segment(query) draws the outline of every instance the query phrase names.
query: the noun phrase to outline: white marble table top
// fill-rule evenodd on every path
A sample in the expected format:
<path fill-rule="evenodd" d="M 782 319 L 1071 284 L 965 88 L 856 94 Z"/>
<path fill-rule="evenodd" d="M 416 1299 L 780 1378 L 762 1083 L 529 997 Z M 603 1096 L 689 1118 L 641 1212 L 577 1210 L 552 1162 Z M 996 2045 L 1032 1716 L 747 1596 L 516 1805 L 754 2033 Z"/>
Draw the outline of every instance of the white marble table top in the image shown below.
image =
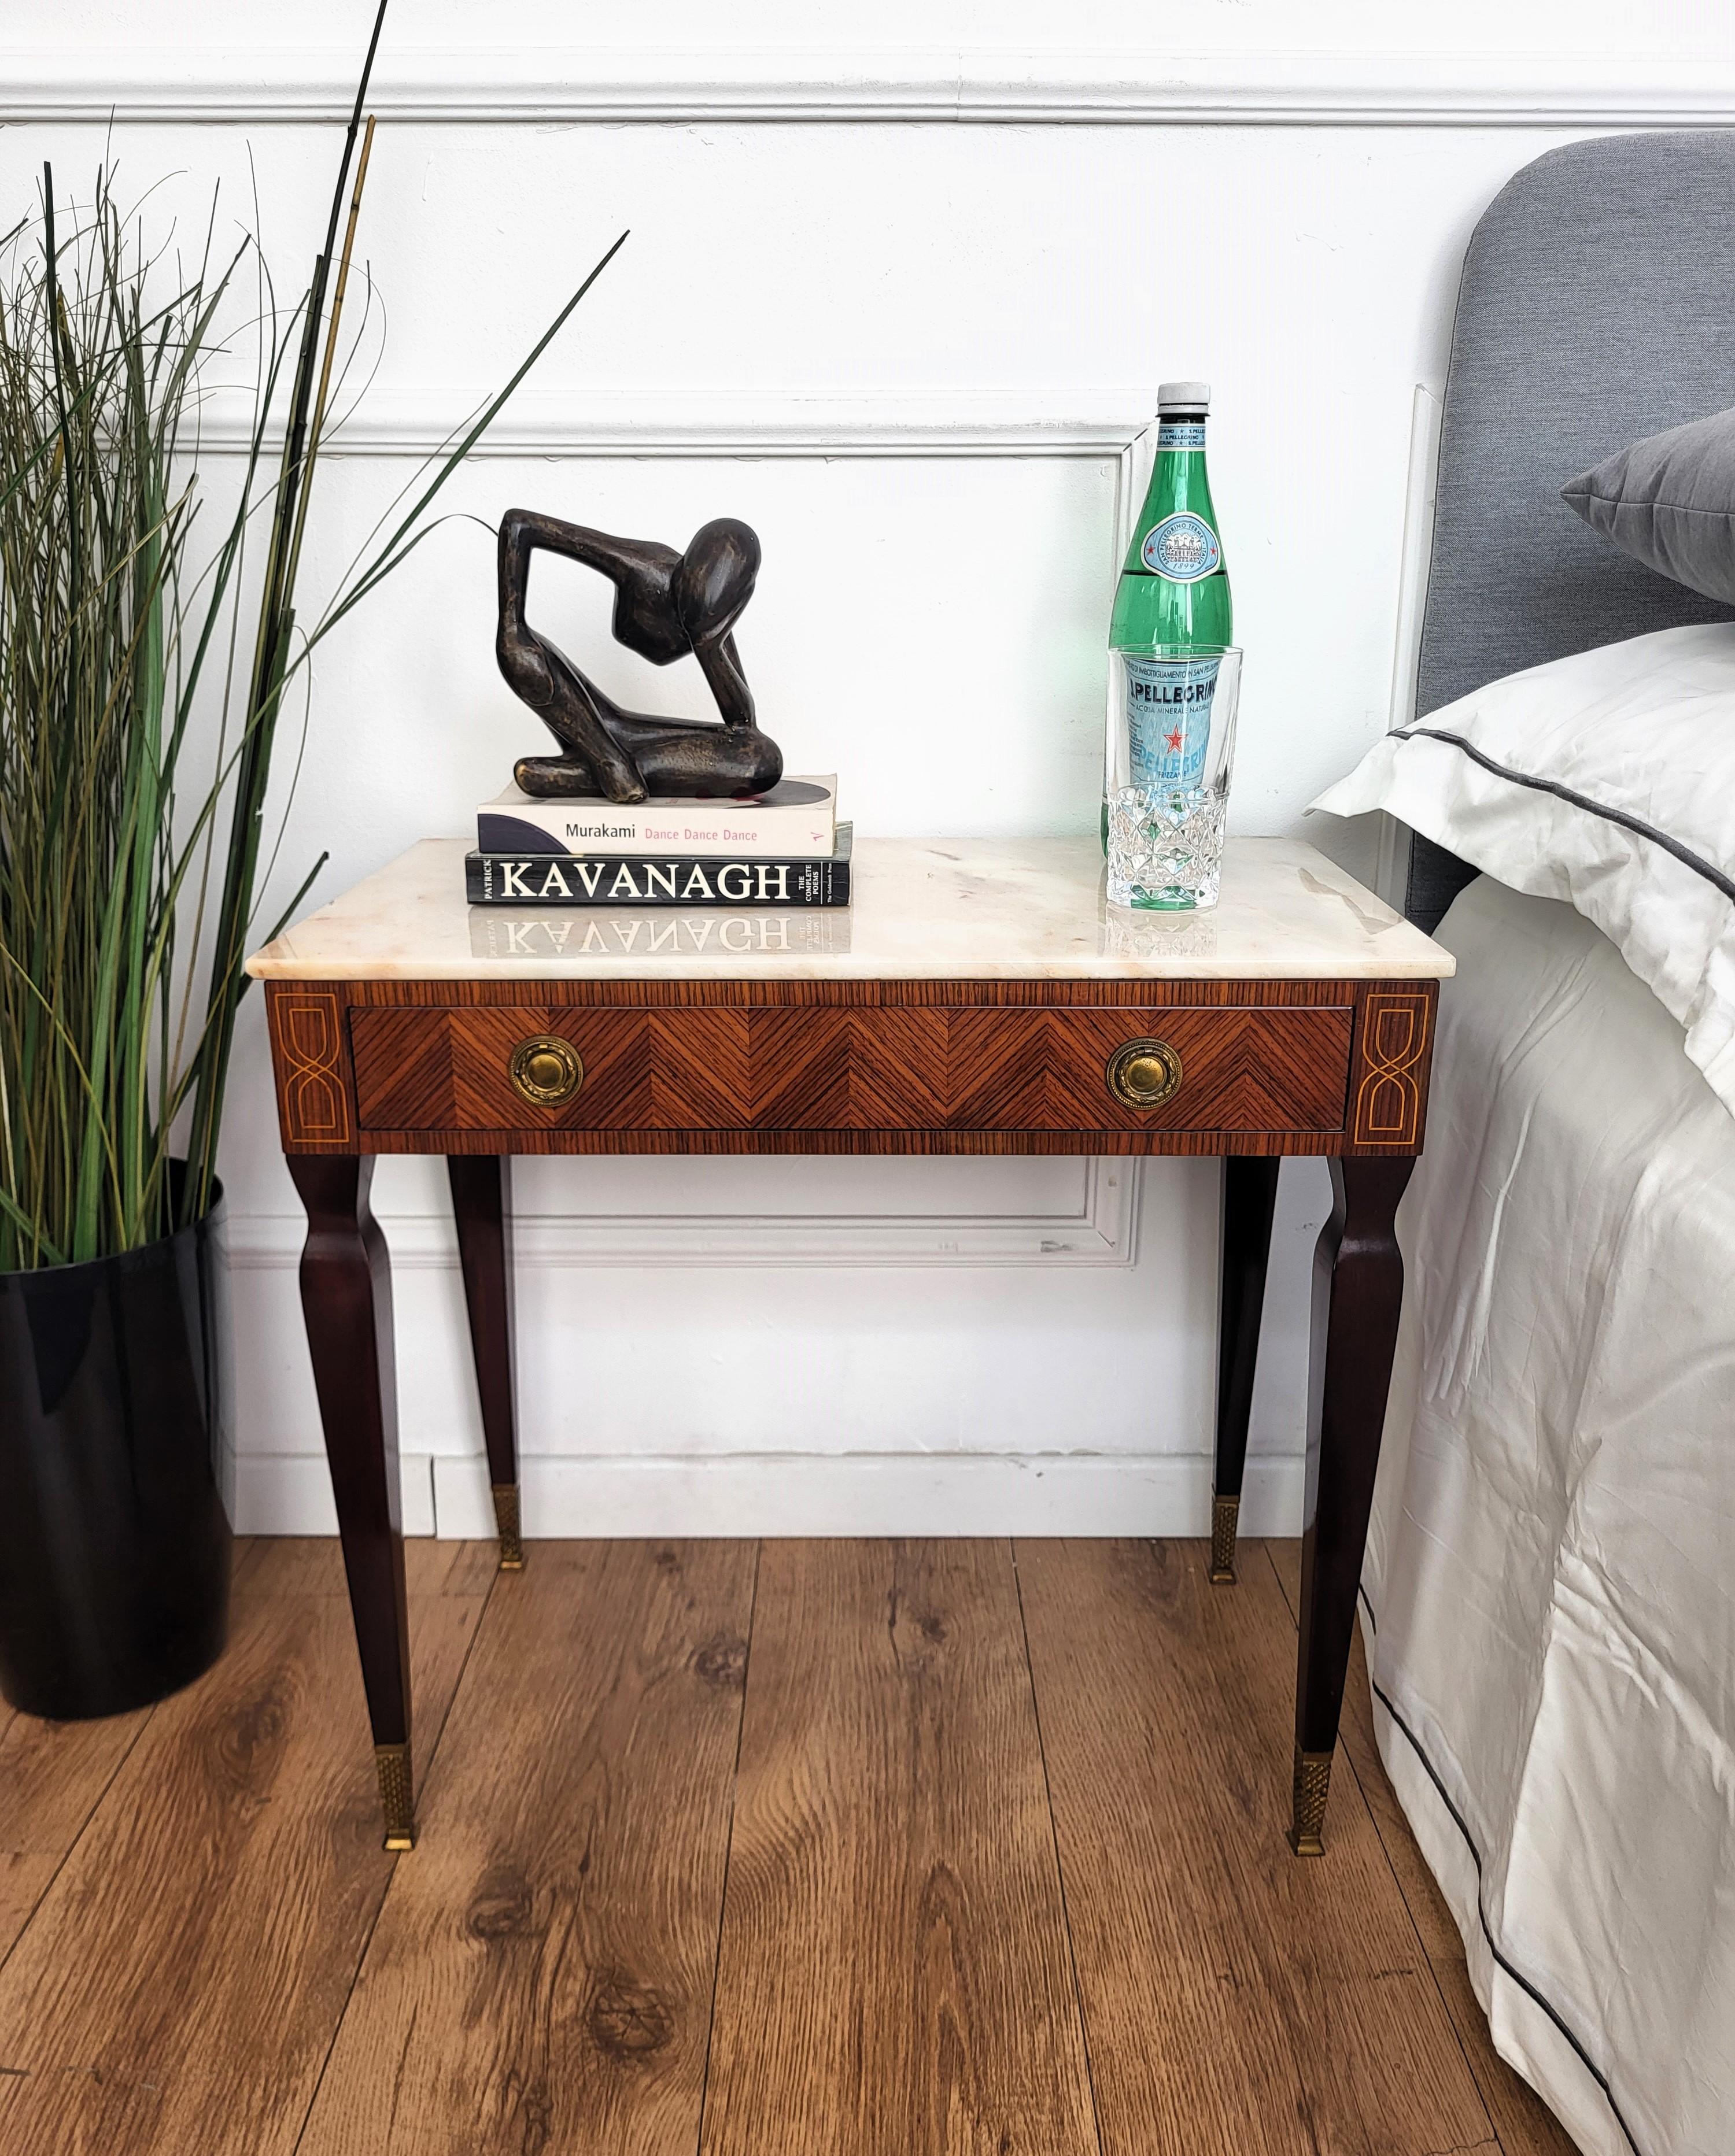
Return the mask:
<path fill-rule="evenodd" d="M 275 979 L 875 979 L 1429 978 L 1451 975 L 1453 957 L 1311 847 L 1289 839 L 1231 839 L 1216 908 L 1179 914 L 1124 912 L 1105 904 L 1101 851 L 1094 839 L 856 839 L 852 905 L 845 910 L 473 909 L 464 900 L 464 839 L 427 839 L 280 936 L 247 961 L 250 974 Z"/>

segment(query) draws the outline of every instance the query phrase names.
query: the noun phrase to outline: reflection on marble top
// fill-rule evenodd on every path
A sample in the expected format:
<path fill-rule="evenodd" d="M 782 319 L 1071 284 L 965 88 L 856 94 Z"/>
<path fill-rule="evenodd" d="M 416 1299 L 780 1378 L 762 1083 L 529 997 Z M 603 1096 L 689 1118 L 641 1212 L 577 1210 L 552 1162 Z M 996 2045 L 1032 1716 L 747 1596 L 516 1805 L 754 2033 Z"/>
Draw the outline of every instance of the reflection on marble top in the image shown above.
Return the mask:
<path fill-rule="evenodd" d="M 464 897 L 464 839 L 428 839 L 281 935 L 247 962 L 255 977 L 310 979 L 1043 979 L 1445 978 L 1454 971 L 1453 957 L 1309 845 L 1287 839 L 1230 839 L 1218 907 L 1203 912 L 1132 914 L 1107 906 L 1101 855 L 1094 839 L 914 839 L 857 838 L 853 901 L 849 909 L 676 912 L 661 909 L 470 908 Z"/>

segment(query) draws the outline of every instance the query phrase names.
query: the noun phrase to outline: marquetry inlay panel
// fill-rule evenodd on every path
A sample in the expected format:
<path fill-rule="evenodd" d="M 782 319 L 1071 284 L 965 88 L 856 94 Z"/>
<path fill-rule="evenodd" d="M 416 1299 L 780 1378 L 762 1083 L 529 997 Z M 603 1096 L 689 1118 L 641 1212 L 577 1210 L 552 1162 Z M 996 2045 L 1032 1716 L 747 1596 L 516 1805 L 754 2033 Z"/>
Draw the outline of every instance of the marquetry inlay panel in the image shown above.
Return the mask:
<path fill-rule="evenodd" d="M 339 992 L 331 988 L 274 985 L 268 998 L 269 1023 L 278 1086 L 281 1121 L 286 1144 L 340 1148 L 351 1145 L 355 1135 L 345 1049 L 344 1011 Z"/>
<path fill-rule="evenodd" d="M 1432 1018 L 1435 998 L 1430 989 L 1393 991 L 1371 989 L 1363 998 L 1353 1087 L 1349 1137 L 1355 1146 L 1413 1151 L 1418 1146 L 1423 1126 Z"/>

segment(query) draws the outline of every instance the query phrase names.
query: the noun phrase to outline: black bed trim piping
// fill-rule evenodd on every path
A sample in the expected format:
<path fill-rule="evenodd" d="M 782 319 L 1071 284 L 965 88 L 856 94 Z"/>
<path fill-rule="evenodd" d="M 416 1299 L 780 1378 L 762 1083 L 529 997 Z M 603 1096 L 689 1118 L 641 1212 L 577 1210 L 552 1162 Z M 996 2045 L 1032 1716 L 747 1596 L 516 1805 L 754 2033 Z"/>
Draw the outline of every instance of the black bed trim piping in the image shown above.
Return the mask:
<path fill-rule="evenodd" d="M 1388 1696 L 1372 1678 L 1370 1656 L 1370 1689 L 1414 1752 L 1470 1855 L 1477 1874 L 1477 1913 L 1480 1929 L 1495 1963 L 1532 1999 L 1558 2031 L 1600 2089 L 1611 2113 L 1635 2156 L 1641 2156 L 1639 2146 L 1618 2105 L 1607 2076 L 1600 2071 L 1568 2024 L 1540 1990 L 1505 1955 L 1495 1939 L 1482 1903 L 1483 1858 L 1473 1836 L 1418 1739 Z M 1374 1635 L 1377 1638 L 1378 1621 L 1364 1586 L 1358 1585 L 1358 1595 Z"/>
<path fill-rule="evenodd" d="M 1599 803 L 1556 781 L 1512 769 L 1495 761 L 1463 737 L 1447 731 L 1419 725 L 1393 730 L 1397 739 L 1424 737 L 1454 746 L 1484 769 L 1513 783 L 1549 794 L 1627 829 L 1663 849 L 1715 887 L 1727 900 L 1735 904 L 1735 880 L 1669 834 L 1625 812 Z"/>

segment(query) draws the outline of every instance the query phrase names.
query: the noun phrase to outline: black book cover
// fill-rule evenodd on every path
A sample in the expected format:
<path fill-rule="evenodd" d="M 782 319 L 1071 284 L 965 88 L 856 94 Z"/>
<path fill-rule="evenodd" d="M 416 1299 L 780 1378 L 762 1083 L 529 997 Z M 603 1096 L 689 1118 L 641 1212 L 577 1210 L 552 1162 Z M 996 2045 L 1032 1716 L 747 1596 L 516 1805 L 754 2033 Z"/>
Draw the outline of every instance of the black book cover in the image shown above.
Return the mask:
<path fill-rule="evenodd" d="M 581 859 L 471 850 L 466 856 L 466 899 L 471 906 L 718 908 L 838 907 L 850 903 L 852 827 L 839 824 L 835 852 L 828 857 L 728 858 L 653 855 Z"/>

